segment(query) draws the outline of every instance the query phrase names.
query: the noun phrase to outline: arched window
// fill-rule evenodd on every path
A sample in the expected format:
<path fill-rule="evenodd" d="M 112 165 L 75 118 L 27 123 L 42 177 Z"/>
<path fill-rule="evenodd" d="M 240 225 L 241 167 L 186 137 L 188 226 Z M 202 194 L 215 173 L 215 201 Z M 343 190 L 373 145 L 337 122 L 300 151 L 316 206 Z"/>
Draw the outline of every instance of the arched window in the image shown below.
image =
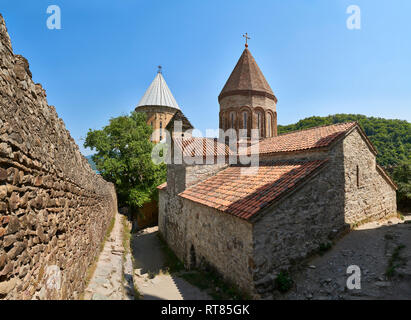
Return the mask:
<path fill-rule="evenodd" d="M 231 129 L 235 128 L 235 112 L 231 112 L 230 115 L 230 128 L 233 128 Z"/>
<path fill-rule="evenodd" d="M 162 121 L 160 121 L 160 142 L 162 140 L 163 136 L 163 132 Z"/>
<path fill-rule="evenodd" d="M 271 113 L 268 113 L 267 116 L 267 137 L 272 137 L 272 117 Z"/>
<path fill-rule="evenodd" d="M 244 111 L 243 114 L 243 129 L 247 129 L 247 120 L 248 116 L 247 112 Z"/>
<path fill-rule="evenodd" d="M 263 117 L 261 112 L 258 112 L 256 113 L 257 117 L 257 127 L 259 134 L 260 137 L 263 137 Z"/>

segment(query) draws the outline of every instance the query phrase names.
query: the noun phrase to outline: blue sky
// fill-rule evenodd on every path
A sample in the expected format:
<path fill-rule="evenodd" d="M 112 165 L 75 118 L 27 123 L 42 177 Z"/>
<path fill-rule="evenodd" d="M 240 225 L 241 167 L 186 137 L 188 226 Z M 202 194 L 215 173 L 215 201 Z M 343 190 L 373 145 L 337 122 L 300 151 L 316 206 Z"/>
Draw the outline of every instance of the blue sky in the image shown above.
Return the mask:
<path fill-rule="evenodd" d="M 91 153 L 81 146 L 89 128 L 100 129 L 112 118 L 132 111 L 153 79 L 159 64 L 163 65 L 163 74 L 178 103 L 195 127 L 201 130 L 218 127 L 218 96 L 244 48 L 243 33 L 248 32 L 251 37 L 249 47 L 278 99 L 277 111 L 279 124 L 288 124 L 313 115 L 323 116 L 338 113 L 356 113 L 379 117 L 411 120 L 411 20 L 411 0 L 295 0 L 291 1 L 275 0 L 178 0 L 170 1 L 148 0 L 86 0 L 48 0 L 1 0 L 0 10 L 6 21 L 15 53 L 24 55 L 29 61 L 34 81 L 42 83 L 47 92 L 49 104 L 55 106 L 58 113 L 85 154 Z M 49 30 L 46 26 L 48 5 L 57 5 L 61 7 L 62 30 Z M 354 4 L 361 8 L 361 30 L 350 30 L 346 28 L 347 7 Z"/>

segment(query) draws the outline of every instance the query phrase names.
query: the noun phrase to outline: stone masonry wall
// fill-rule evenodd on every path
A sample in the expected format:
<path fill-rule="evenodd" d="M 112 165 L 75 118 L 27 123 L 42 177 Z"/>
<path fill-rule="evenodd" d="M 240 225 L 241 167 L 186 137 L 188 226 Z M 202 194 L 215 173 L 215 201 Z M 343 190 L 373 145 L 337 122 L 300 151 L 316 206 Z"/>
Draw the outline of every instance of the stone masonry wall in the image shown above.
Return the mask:
<path fill-rule="evenodd" d="M 159 191 L 159 230 L 162 235 L 170 247 L 182 261 L 186 261 L 187 243 L 186 239 L 187 231 L 187 225 L 186 216 L 183 207 L 183 199 L 177 195 L 186 189 L 186 188 L 207 178 L 226 167 L 226 164 L 202 165 L 172 165 L 167 165 L 167 188 Z"/>
<path fill-rule="evenodd" d="M 211 266 L 215 269 L 227 280 L 237 284 L 244 292 L 249 292 L 253 285 L 253 280 L 249 262 L 253 255 L 253 239 L 252 224 L 233 216 L 205 206 L 204 206 L 183 198 L 184 215 L 187 223 L 186 232 L 186 244 L 185 260 L 189 266 Z M 193 260 L 193 253 L 195 257 Z"/>
<path fill-rule="evenodd" d="M 274 280 L 280 271 L 289 269 L 294 264 L 300 261 L 319 248 L 320 244 L 328 242 L 336 235 L 347 227 L 344 217 L 344 172 L 342 143 L 340 141 L 327 155 L 329 162 L 312 177 L 282 200 L 260 213 L 255 222 L 253 231 L 254 247 L 253 275 L 256 292 L 262 296 L 274 289 Z M 322 153 L 310 153 L 312 159 L 318 158 Z"/>
<path fill-rule="evenodd" d="M 47 104 L 46 95 L 40 84 L 33 83 L 27 60 L 21 56 L 13 54 L 11 44 L 4 21 L 0 14 L 0 299 L 75 299 L 83 292 L 87 269 L 98 253 L 100 245 L 109 223 L 117 209 L 117 201 L 113 185 L 106 182 L 91 169 L 53 107 Z"/>
<path fill-rule="evenodd" d="M 396 213 L 396 190 L 383 177 L 376 169 L 376 158 L 369 148 L 357 129 L 344 139 L 344 156 L 345 178 L 346 182 L 345 187 L 345 200 L 346 222 L 351 224 L 365 221 L 366 220 L 377 220 Z"/>

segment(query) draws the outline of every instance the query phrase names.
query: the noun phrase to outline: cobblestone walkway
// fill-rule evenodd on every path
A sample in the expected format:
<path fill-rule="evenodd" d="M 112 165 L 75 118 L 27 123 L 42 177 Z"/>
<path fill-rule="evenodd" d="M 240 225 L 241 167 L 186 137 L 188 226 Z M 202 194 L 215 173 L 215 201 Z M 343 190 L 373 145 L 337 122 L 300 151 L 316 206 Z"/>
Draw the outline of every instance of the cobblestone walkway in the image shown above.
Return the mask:
<path fill-rule="evenodd" d="M 99 257 L 97 266 L 85 292 L 84 299 L 87 300 L 134 300 L 132 278 L 131 276 L 131 284 L 128 273 L 131 273 L 130 266 L 130 257 L 126 256 L 125 263 L 123 257 L 124 252 L 122 235 L 123 227 L 122 221 L 123 217 L 118 212 L 115 217 L 115 223 L 109 238 L 106 242 L 104 248 Z"/>

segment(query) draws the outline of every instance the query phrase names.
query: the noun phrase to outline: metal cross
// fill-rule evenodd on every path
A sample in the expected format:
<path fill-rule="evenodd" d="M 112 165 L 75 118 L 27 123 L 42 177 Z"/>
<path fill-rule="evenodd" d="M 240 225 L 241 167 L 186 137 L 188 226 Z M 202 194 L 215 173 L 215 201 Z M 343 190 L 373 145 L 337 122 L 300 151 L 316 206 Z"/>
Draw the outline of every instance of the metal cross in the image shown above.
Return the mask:
<path fill-rule="evenodd" d="M 158 73 L 162 73 L 162 67 L 160 64 L 158 67 Z"/>
<path fill-rule="evenodd" d="M 244 34 L 246 35 L 243 34 L 243 36 L 246 40 L 245 46 L 247 49 L 248 45 L 248 40 L 251 39 L 248 35 L 248 33 Z"/>

